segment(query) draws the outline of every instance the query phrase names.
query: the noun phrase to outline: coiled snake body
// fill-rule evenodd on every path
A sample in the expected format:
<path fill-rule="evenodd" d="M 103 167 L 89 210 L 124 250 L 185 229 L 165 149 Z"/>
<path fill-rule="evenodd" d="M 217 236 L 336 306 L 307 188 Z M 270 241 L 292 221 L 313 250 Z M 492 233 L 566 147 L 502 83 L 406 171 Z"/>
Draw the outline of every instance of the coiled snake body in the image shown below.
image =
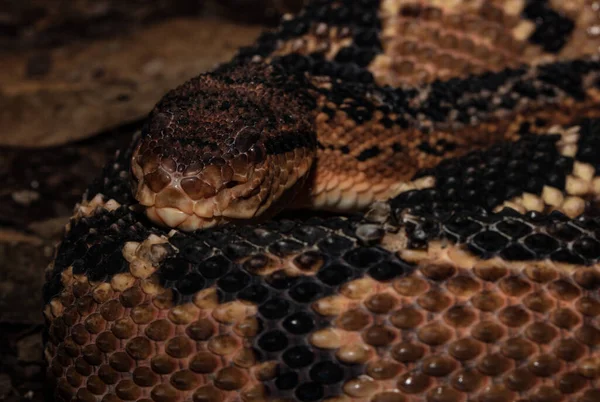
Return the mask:
<path fill-rule="evenodd" d="M 241 50 L 234 60 L 167 93 L 151 113 L 142 134 L 129 149 L 120 151 L 78 206 L 47 274 L 44 313 L 48 323 L 48 389 L 56 400 L 194 402 L 286 400 L 305 401 L 596 401 L 600 400 L 600 220 L 597 213 L 600 194 L 600 61 L 594 54 L 598 48 L 597 3 L 585 1 L 519 0 L 509 1 L 364 0 L 311 2 L 297 17 L 285 17 L 278 31 L 262 35 L 253 47 Z M 288 207 L 324 209 L 341 215 L 317 214 L 291 220 L 272 216 Z"/>

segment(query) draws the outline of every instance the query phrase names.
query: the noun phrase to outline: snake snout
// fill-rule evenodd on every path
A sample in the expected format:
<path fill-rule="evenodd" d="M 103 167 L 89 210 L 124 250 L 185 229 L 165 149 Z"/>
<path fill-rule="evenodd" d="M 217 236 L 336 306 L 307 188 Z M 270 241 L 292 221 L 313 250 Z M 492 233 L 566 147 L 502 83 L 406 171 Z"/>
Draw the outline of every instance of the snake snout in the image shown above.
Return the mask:
<path fill-rule="evenodd" d="M 224 152 L 201 153 L 197 151 L 195 158 L 183 149 L 165 151 L 165 148 L 141 141 L 132 158 L 133 194 L 140 204 L 145 207 L 148 217 L 160 225 L 188 230 L 202 229 L 233 220 L 252 219 L 264 203 L 273 183 L 264 145 L 258 142 L 256 137 L 249 140 L 247 136 L 241 140 L 238 135 Z"/>

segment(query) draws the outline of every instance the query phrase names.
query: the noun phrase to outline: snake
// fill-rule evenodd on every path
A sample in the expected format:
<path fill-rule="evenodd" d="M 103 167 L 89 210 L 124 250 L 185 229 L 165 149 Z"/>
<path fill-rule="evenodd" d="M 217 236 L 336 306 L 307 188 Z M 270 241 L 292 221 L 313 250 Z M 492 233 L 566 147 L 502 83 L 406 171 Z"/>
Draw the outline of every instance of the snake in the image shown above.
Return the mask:
<path fill-rule="evenodd" d="M 264 33 L 231 60 L 169 92 L 156 104 L 130 146 L 118 151 L 76 207 L 45 275 L 43 312 L 46 322 L 47 391 L 53 401 L 223 402 L 227 401 L 432 402 L 590 402 L 600 400 L 600 187 L 600 3 L 586 0 L 315 0 L 295 15 L 285 15 L 278 28 Z"/>

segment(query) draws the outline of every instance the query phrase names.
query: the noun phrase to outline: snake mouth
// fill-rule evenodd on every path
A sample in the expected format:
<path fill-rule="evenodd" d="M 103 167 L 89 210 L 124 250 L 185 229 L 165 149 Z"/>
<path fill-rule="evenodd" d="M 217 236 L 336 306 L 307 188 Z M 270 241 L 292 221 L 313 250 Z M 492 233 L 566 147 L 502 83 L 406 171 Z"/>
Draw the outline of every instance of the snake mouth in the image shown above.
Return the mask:
<path fill-rule="evenodd" d="M 146 183 L 140 182 L 136 196 L 141 205 L 145 207 L 145 212 L 149 219 L 161 226 L 180 229 L 186 231 L 205 229 L 236 220 L 250 220 L 258 214 L 267 190 L 259 186 L 251 189 L 249 193 L 242 197 L 237 197 L 236 193 L 241 193 L 243 185 L 235 186 L 221 191 L 214 196 L 200 199 L 194 199 L 187 194 L 174 179 L 173 184 L 156 194 Z"/>
<path fill-rule="evenodd" d="M 167 161 L 145 156 L 135 151 L 132 161 L 133 192 L 140 205 L 144 206 L 147 217 L 158 225 L 188 231 L 203 229 L 227 223 L 254 220 L 259 217 L 277 201 L 285 191 L 302 181 L 310 168 L 312 158 L 307 150 L 297 149 L 293 152 L 275 155 L 260 155 L 263 149 L 257 148 L 254 153 L 259 154 L 252 163 L 248 163 L 245 155 L 242 161 L 234 159 L 227 161 L 220 159 L 216 163 L 205 165 L 196 171 L 193 167 L 180 172 L 175 165 Z"/>

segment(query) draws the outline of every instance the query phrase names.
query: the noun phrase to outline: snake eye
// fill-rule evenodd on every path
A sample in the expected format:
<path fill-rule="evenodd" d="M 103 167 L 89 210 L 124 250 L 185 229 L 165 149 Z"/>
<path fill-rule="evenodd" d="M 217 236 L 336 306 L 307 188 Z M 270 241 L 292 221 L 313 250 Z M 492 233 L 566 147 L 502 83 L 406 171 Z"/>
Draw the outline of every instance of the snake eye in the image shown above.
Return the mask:
<path fill-rule="evenodd" d="M 255 145 L 250 149 L 249 154 L 254 157 L 253 158 L 254 162 L 258 163 L 262 163 L 265 159 L 265 153 L 261 146 Z"/>
<path fill-rule="evenodd" d="M 260 132 L 252 127 L 245 127 L 237 134 L 234 141 L 234 145 L 235 149 L 241 153 L 246 153 L 251 147 L 257 143 L 260 138 Z"/>

